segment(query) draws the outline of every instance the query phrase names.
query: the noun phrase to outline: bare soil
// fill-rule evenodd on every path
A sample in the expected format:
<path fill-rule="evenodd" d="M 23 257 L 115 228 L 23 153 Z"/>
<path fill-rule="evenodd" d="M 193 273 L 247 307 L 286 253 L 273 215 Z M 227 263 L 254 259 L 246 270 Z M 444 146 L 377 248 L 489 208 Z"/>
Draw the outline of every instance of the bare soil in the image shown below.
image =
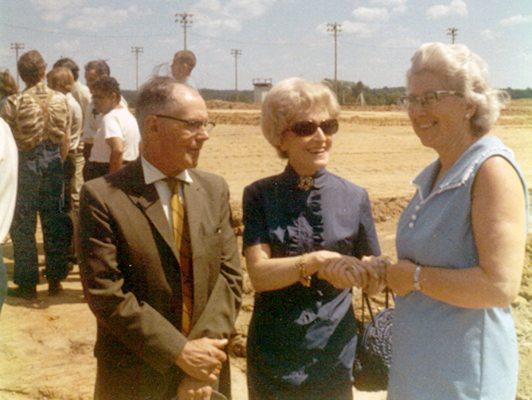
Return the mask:
<path fill-rule="evenodd" d="M 45 280 L 39 286 L 39 299 L 34 302 L 8 298 L 0 317 L 0 399 L 34 399 L 79 400 L 91 399 L 95 374 L 95 362 L 92 352 L 96 331 L 95 320 L 83 298 L 77 266 L 64 284 L 65 292 L 55 299 L 47 296 Z M 419 170 L 435 158 L 435 154 L 421 145 L 409 126 L 406 115 L 395 107 L 366 109 L 353 108 L 342 113 L 340 134 L 336 135 L 329 170 L 368 189 L 371 198 L 380 241 L 385 254 L 395 257 L 395 226 L 399 215 L 413 193 L 410 182 Z M 204 148 L 199 167 L 226 177 L 232 192 L 231 202 L 237 224 L 241 218 L 241 199 L 244 187 L 257 179 L 279 173 L 286 166 L 262 136 L 259 127 L 259 107 L 251 106 L 236 109 L 234 105 L 219 102 L 210 104 L 211 114 L 218 124 Z M 528 255 L 520 294 L 513 304 L 519 343 L 520 357 L 519 400 L 532 400 L 532 311 L 530 304 L 532 297 L 532 236 L 529 236 Z M 528 181 L 532 183 L 532 101 L 520 101 L 513 104 L 503 115 L 495 131 L 514 151 Z M 241 354 L 253 305 L 252 287 L 246 282 L 244 302 L 237 324 L 237 330 L 240 334 L 231 347 L 234 354 Z M 233 395 L 236 400 L 247 400 L 245 375 L 245 358 L 233 356 Z M 380 400 L 385 398 L 386 392 L 357 392 L 356 400 Z M 8 275 L 12 276 L 12 246 L 8 243 L 4 248 L 4 260 L 8 266 Z"/>

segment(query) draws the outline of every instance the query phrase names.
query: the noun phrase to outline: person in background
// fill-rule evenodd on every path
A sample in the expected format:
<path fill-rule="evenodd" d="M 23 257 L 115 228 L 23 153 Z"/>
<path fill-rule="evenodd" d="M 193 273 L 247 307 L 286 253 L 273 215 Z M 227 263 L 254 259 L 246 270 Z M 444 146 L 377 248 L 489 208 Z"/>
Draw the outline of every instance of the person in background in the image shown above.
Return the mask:
<path fill-rule="evenodd" d="M 357 331 L 352 304 L 352 286 L 374 293 L 383 288 L 383 265 L 379 262 L 362 262 L 361 258 L 380 254 L 369 198 L 366 190 L 326 170 L 334 137 L 339 128 L 338 119 L 340 108 L 334 94 L 324 84 L 310 83 L 298 77 L 280 81 L 267 95 L 262 106 L 261 123 L 263 134 L 281 157 L 287 159 L 287 166 L 281 174 L 262 179 L 245 188 L 243 198 L 243 247 L 250 279 L 256 291 L 254 308 L 248 334 L 247 371 L 249 400 L 298 399 L 329 400 L 352 399 L 353 383 L 352 372 L 357 341 Z"/>
<path fill-rule="evenodd" d="M 18 93 L 19 89 L 18 85 L 15 79 L 9 72 L 6 68 L 5 70 L 0 71 L 0 110 L 1 110 L 6 101 L 8 96 Z"/>
<path fill-rule="evenodd" d="M 206 104 L 197 91 L 168 77 L 155 77 L 141 87 L 136 105 L 137 115 L 142 132 L 142 156 L 113 174 L 87 182 L 82 191 L 81 205 L 82 259 L 80 271 L 86 299 L 97 320 L 98 328 L 94 354 L 97 359 L 95 398 L 101 400 L 157 399 L 162 400 L 194 400 L 223 399 L 218 391 L 230 396 L 230 379 L 225 345 L 232 332 L 241 301 L 242 275 L 236 239 L 232 228 L 228 185 L 222 177 L 196 169 L 201 150 L 213 125 L 208 119 Z"/>
<path fill-rule="evenodd" d="M 95 110 L 92 100 L 91 100 L 84 114 L 84 122 L 82 139 L 83 147 L 83 155 L 86 161 L 90 158 L 91 151 L 96 134 L 101 125 L 102 115 Z M 94 60 L 89 62 L 85 66 L 85 79 L 90 91 L 92 92 L 92 86 L 99 78 L 110 76 L 111 71 L 109 66 L 105 60 Z M 121 95 L 120 102 L 121 107 L 125 108 L 129 107 L 126 101 Z"/>
<path fill-rule="evenodd" d="M 68 250 L 70 242 L 71 222 L 64 210 L 63 199 L 63 175 L 62 162 L 66 159 L 70 142 L 69 134 L 70 114 L 67 99 L 63 94 L 48 88 L 45 82 L 46 63 L 38 51 L 32 50 L 22 54 L 17 63 L 19 75 L 26 85 L 26 89 L 22 93 L 9 96 L 0 113 L 12 130 L 19 153 L 19 162 L 17 200 L 14 217 L 10 232 L 14 249 L 14 282 L 19 286 L 8 290 L 8 295 L 33 300 L 37 295 L 36 289 L 39 279 L 38 259 L 35 234 L 38 214 L 42 225 L 46 263 L 45 272 L 48 282 L 48 291 L 51 296 L 57 295 L 62 290 L 61 281 L 68 275 Z"/>
<path fill-rule="evenodd" d="M 137 121 L 128 109 L 120 106 L 120 87 L 115 78 L 104 76 L 91 85 L 93 103 L 95 111 L 103 116 L 102 121 L 93 140 L 93 145 L 89 159 L 86 165 L 85 176 L 86 181 L 111 173 L 115 172 L 127 163 L 136 160 L 139 155 L 140 134 Z"/>
<path fill-rule="evenodd" d="M 52 89 L 64 94 L 68 102 L 70 113 L 70 145 L 68 155 L 63 164 L 64 178 L 64 197 L 65 211 L 69 214 L 72 221 L 72 250 L 70 258 L 77 264 L 79 251 L 77 244 L 79 241 L 78 233 L 79 229 L 79 200 L 78 181 L 76 176 L 78 163 L 79 158 L 83 159 L 82 155 L 78 150 L 81 136 L 83 116 L 81 107 L 71 93 L 74 83 L 74 77 L 70 69 L 63 67 L 56 67 L 48 72 L 47 77 L 48 86 Z"/>
<path fill-rule="evenodd" d="M 89 88 L 85 85 L 79 81 L 79 67 L 72 59 L 64 57 L 58 60 L 54 63 L 53 68 L 62 67 L 68 68 L 71 72 L 74 79 L 74 83 L 70 92 L 79 104 L 83 113 L 83 117 L 85 121 L 86 116 L 85 115 L 88 109 L 91 99 L 91 94 Z"/>
<path fill-rule="evenodd" d="M 18 150 L 10 128 L 4 120 L 0 118 L 0 189 L 0 227 L 0 312 L 7 292 L 7 273 L 3 258 L 2 249 L 4 240 L 8 234 L 13 217 L 16 203 L 18 166 Z"/>
<path fill-rule="evenodd" d="M 178 82 L 183 83 L 196 88 L 196 86 L 193 80 L 190 76 L 192 72 L 196 65 L 196 56 L 192 51 L 188 50 L 181 50 L 175 53 L 171 67 L 171 71 L 173 76 Z"/>
<path fill-rule="evenodd" d="M 515 400 L 518 371 L 517 341 L 510 305 L 518 293 L 524 261 L 526 235 L 527 195 L 524 178 L 512 151 L 491 132 L 506 98 L 505 93 L 491 88 L 487 80 L 487 64 L 462 44 L 426 43 L 413 54 L 411 66 L 407 73 L 407 95 L 403 99 L 414 130 L 423 145 L 434 150 L 438 157 L 415 178 L 416 193 L 399 220 L 396 239 L 398 263 L 387 269 L 387 284 L 397 293 L 393 327 L 393 350 L 388 391 L 388 400 Z"/>
<path fill-rule="evenodd" d="M 71 146 L 67 159 L 67 165 L 73 169 L 73 176 L 70 186 L 70 201 L 72 205 L 72 212 L 71 216 L 74 222 L 72 254 L 71 258 L 76 264 L 79 259 L 78 219 L 79 207 L 79 196 L 83 182 L 83 170 L 85 163 L 85 159 L 83 155 L 83 140 L 77 139 L 78 145 L 74 150 Z M 82 112 L 81 131 L 81 136 L 83 136 L 83 128 L 89 112 L 89 106 L 91 102 L 91 94 L 89 88 L 79 81 L 79 67 L 71 58 L 61 58 L 54 64 L 53 68 L 60 67 L 68 68 L 71 72 L 74 80 L 70 93 L 79 104 Z M 76 139 L 72 139 L 70 143 L 74 143 Z"/>

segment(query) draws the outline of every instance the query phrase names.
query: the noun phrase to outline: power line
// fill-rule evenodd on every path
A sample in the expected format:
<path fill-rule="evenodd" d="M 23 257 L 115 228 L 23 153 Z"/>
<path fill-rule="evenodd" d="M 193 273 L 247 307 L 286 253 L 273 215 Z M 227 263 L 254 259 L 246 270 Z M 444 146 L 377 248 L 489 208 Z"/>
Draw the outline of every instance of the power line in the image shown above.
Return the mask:
<path fill-rule="evenodd" d="M 327 23 L 327 31 L 333 33 L 334 41 L 334 82 L 335 90 L 338 96 L 337 75 L 337 41 L 338 33 L 341 32 L 341 24 L 336 22 L 332 23 Z"/>
<path fill-rule="evenodd" d="M 235 86 L 236 100 L 238 100 L 238 72 L 237 63 L 238 57 L 242 54 L 242 50 L 240 49 L 231 49 L 231 55 L 234 56 L 235 78 Z"/>
<path fill-rule="evenodd" d="M 179 13 L 175 14 L 176 19 L 175 22 L 179 22 L 183 26 L 184 36 L 184 50 L 187 50 L 187 27 L 193 23 L 192 18 L 193 14 L 185 13 Z"/>
<path fill-rule="evenodd" d="M 139 54 L 142 53 L 143 53 L 143 47 L 137 46 L 132 46 L 131 48 L 131 52 L 135 54 L 136 62 L 136 89 L 138 92 L 139 80 Z"/>
<path fill-rule="evenodd" d="M 11 43 L 10 46 L 11 50 L 15 50 L 15 52 L 16 62 L 15 62 L 17 73 L 17 85 L 19 85 L 19 77 L 18 66 L 19 50 L 23 50 L 25 46 L 25 44 L 24 43 L 14 42 L 16 43 Z"/>
<path fill-rule="evenodd" d="M 455 44 L 455 39 L 458 33 L 458 28 L 454 27 L 450 27 L 452 28 L 448 28 L 447 33 L 448 36 L 451 36 L 451 44 Z"/>

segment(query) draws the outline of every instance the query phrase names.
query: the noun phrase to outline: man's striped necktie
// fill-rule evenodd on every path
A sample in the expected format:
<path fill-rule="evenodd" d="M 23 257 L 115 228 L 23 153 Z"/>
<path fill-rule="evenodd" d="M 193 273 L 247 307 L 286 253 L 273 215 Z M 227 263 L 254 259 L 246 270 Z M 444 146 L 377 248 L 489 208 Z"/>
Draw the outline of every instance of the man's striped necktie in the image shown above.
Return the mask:
<path fill-rule="evenodd" d="M 179 254 L 182 300 L 182 332 L 186 335 L 190 332 L 193 306 L 193 270 L 189 228 L 186 216 L 186 210 L 185 205 L 180 193 L 183 183 L 176 178 L 168 178 L 167 181 L 171 194 L 171 198 L 170 205 L 171 205 L 173 229 L 177 253 Z"/>

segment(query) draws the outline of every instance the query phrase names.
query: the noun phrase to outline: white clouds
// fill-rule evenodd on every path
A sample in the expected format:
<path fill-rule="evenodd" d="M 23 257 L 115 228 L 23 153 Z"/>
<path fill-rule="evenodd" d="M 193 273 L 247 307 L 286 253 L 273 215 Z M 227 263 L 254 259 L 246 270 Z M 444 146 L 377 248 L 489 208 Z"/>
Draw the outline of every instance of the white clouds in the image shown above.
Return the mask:
<path fill-rule="evenodd" d="M 371 4 L 383 6 L 390 8 L 393 12 L 398 13 L 402 13 L 406 11 L 406 6 L 407 0 L 371 0 Z"/>
<path fill-rule="evenodd" d="M 146 15 L 146 12 L 141 12 L 137 6 L 133 5 L 124 9 L 115 9 L 106 6 L 98 7 L 82 7 L 77 14 L 66 22 L 66 28 L 75 29 L 85 31 L 94 32 L 111 26 L 115 26 L 127 21 L 131 21 L 143 15 Z"/>
<path fill-rule="evenodd" d="M 499 23 L 501 26 L 506 27 L 518 25 L 532 22 L 532 14 L 527 15 L 523 16 L 522 14 L 520 14 L 501 20 Z"/>
<path fill-rule="evenodd" d="M 501 39 L 503 36 L 502 32 L 494 30 L 489 29 L 485 29 L 480 32 L 480 34 L 483 39 L 492 41 L 493 40 Z"/>
<path fill-rule="evenodd" d="M 370 22 L 379 21 L 384 21 L 388 20 L 389 16 L 388 10 L 385 8 L 378 8 L 358 7 L 353 11 L 353 15 L 358 19 L 364 21 Z"/>
<path fill-rule="evenodd" d="M 77 8 L 82 6 L 87 2 L 84 0 L 31 0 L 32 5 L 41 13 L 41 19 L 48 22 L 56 22 L 60 21 L 67 16 L 73 14 Z"/>
<path fill-rule="evenodd" d="M 198 26 L 207 30 L 209 34 L 218 35 L 225 31 L 231 31 L 236 32 L 241 30 L 243 22 L 256 18 L 266 13 L 271 6 L 275 4 L 276 0 L 198 0 L 194 5 L 190 11 L 194 16 L 194 21 Z"/>
<path fill-rule="evenodd" d="M 370 37 L 383 26 L 384 22 L 388 21 L 390 17 L 390 13 L 398 13 L 404 11 L 407 0 L 371 0 L 371 4 L 378 5 L 382 7 L 365 7 L 361 6 L 354 9 L 352 13 L 354 17 L 353 21 L 347 20 L 342 22 L 341 27 L 343 33 L 354 35 L 361 38 L 366 38 Z M 323 24 L 317 27 L 319 31 L 327 31 L 323 28 Z"/>
<path fill-rule="evenodd" d="M 369 37 L 373 34 L 376 29 L 375 25 L 371 25 L 361 22 L 354 22 L 346 20 L 347 21 L 342 22 L 342 32 L 355 35 L 362 38 Z"/>
<path fill-rule="evenodd" d="M 54 43 L 54 48 L 63 54 L 70 54 L 75 52 L 79 50 L 80 48 L 80 42 L 77 40 L 70 40 L 64 39 L 58 41 Z"/>
<path fill-rule="evenodd" d="M 444 17 L 452 16 L 456 16 L 465 17 L 468 13 L 467 6 L 464 0 L 452 0 L 449 5 L 436 5 L 432 6 L 426 11 L 426 15 L 431 19 L 438 19 Z"/>

